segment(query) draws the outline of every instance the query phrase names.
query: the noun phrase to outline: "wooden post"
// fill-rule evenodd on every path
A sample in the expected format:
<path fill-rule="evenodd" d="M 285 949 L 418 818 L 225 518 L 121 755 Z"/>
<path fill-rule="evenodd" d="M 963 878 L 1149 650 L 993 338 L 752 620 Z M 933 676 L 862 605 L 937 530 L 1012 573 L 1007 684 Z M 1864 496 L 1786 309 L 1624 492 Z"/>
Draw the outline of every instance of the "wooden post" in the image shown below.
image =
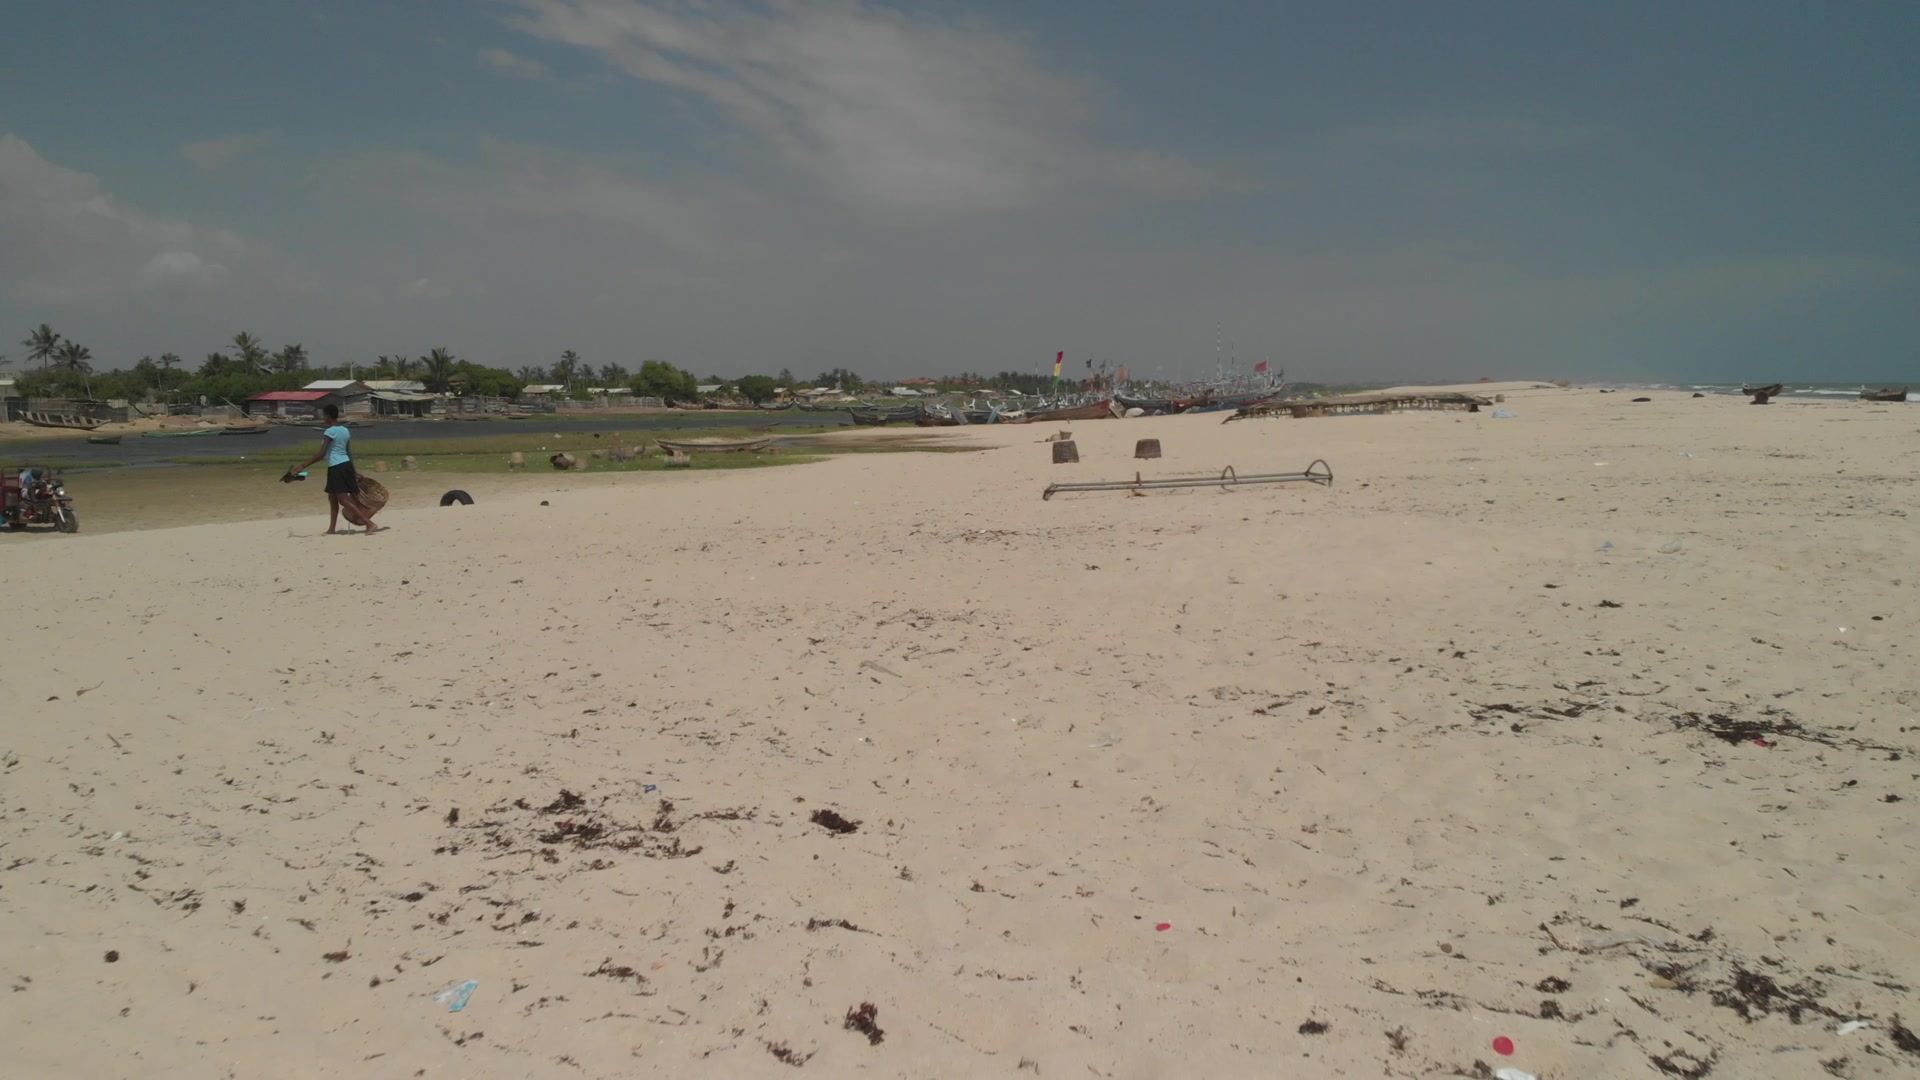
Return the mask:
<path fill-rule="evenodd" d="M 1135 459 L 1159 459 L 1163 455 L 1159 439 L 1141 439 L 1136 442 L 1134 455 Z"/>

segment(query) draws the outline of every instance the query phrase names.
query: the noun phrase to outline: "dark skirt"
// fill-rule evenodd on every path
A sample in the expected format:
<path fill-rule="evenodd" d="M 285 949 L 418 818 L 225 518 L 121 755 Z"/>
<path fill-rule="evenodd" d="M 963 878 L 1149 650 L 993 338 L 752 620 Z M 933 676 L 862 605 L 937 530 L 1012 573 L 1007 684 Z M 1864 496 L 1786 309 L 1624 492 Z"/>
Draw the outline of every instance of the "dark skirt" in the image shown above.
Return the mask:
<path fill-rule="evenodd" d="M 331 495 L 358 495 L 360 491 L 357 473 L 351 461 L 336 465 L 328 466 L 325 492 Z"/>

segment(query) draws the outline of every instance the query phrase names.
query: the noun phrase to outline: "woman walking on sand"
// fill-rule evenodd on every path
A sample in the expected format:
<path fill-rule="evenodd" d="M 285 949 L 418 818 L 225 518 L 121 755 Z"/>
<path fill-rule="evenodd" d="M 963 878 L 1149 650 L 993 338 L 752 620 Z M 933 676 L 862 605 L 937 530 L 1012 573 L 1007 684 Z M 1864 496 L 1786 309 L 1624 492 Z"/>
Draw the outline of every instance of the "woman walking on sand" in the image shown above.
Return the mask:
<path fill-rule="evenodd" d="M 351 430 L 339 423 L 339 407 L 329 403 L 322 409 L 328 424 L 323 433 L 322 449 L 295 471 L 304 471 L 325 457 L 328 465 L 326 489 L 330 502 L 329 535 L 339 532 L 337 525 L 339 516 L 344 512 L 350 524 L 364 526 L 369 535 L 381 529 L 372 522 L 373 515 L 359 501 L 360 485 L 349 451 Z"/>

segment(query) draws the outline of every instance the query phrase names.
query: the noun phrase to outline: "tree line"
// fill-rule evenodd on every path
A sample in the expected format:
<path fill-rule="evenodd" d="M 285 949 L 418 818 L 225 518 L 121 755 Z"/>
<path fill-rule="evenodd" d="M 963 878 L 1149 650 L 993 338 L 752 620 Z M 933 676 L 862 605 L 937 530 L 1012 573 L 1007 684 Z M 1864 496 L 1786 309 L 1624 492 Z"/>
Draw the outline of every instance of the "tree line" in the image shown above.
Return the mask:
<path fill-rule="evenodd" d="M 593 368 L 573 350 L 565 350 L 551 367 L 523 366 L 516 372 L 463 360 L 443 346 L 414 357 L 403 352 L 378 355 L 372 364 L 315 365 L 304 346 L 295 342 L 273 349 L 251 332 L 236 333 L 226 348 L 208 353 L 197 366 L 190 366 L 177 354 L 147 355 L 125 369 L 98 371 L 91 351 L 42 323 L 22 341 L 27 362 L 39 366 L 22 372 L 16 380 L 16 393 L 29 397 L 148 400 L 241 401 L 261 392 L 297 389 L 319 379 L 418 380 L 431 392 L 515 399 L 527 385 L 560 384 L 569 396 L 586 397 L 591 389 L 626 387 L 637 395 L 661 397 L 671 402 L 698 400 L 697 381 L 692 374 L 661 361 L 645 361 L 636 375 L 617 363 Z"/>
<path fill-rule="evenodd" d="M 91 350 L 41 323 L 22 341 L 27 361 L 39 366 L 19 375 L 16 392 L 27 397 L 240 402 L 260 392 L 297 389 L 316 379 L 417 379 L 431 392 L 515 399 L 530 385 L 559 385 L 568 397 L 585 398 L 595 389 L 625 387 L 637 396 L 658 397 L 671 404 L 699 401 L 701 379 L 665 361 L 647 360 L 633 373 L 617 362 L 595 367 L 569 348 L 550 366 L 526 365 L 512 371 L 472 363 L 439 346 L 418 357 L 399 352 L 378 355 L 372 364 L 315 365 L 304 346 L 294 342 L 273 350 L 251 332 L 237 332 L 226 348 L 211 352 L 195 367 L 173 352 L 145 356 L 126 369 L 96 371 Z M 804 387 L 831 387 L 854 395 L 884 388 L 841 366 L 821 372 L 812 382 L 799 382 L 789 368 L 775 376 L 749 375 L 730 380 L 710 374 L 704 383 L 720 387 L 712 396 L 760 403 Z M 988 388 L 1010 393 L 1037 394 L 1053 387 L 1050 376 L 1003 371 L 991 376 L 968 371 L 938 379 L 930 389 L 960 391 Z"/>

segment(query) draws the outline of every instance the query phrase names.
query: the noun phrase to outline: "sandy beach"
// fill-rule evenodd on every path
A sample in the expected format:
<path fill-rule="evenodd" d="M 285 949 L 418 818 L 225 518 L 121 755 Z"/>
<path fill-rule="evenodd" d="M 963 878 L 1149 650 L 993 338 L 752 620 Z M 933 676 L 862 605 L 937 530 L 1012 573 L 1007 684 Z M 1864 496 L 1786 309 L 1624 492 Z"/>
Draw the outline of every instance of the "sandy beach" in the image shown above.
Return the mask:
<path fill-rule="evenodd" d="M 1221 423 L 1221 414 L 941 431 L 981 453 L 852 455 L 797 467 L 684 474 L 489 477 L 470 508 L 396 501 L 385 535 L 328 537 L 317 492 L 292 517 L 28 540 L 7 539 L 7 714 L 0 736 L 0 937 L 11 1075 L 111 1077 L 1493 1077 L 1893 1077 L 1920 1071 L 1920 859 L 1920 666 L 1914 657 L 1920 408 L 1501 386 L 1511 418 L 1453 412 Z M 1329 461 L 1335 484 L 1039 496 L 1052 481 L 1293 470 Z M 1056 467 L 1040 438 L 1070 427 L 1082 460 Z M 1138 438 L 1161 439 L 1162 460 L 1133 460 Z"/>

